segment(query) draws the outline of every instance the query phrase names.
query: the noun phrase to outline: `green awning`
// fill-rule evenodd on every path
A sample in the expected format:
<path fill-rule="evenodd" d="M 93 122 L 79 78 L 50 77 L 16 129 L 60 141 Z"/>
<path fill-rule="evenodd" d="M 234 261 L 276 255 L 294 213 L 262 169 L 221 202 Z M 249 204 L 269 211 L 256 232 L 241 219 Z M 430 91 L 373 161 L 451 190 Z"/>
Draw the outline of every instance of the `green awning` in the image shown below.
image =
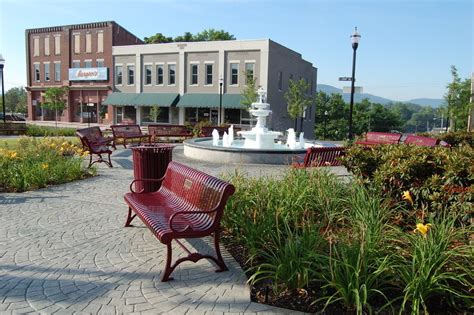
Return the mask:
<path fill-rule="evenodd" d="M 111 105 L 122 106 L 126 105 L 133 106 L 151 106 L 158 105 L 161 107 L 167 107 L 174 106 L 177 102 L 180 94 L 174 93 L 128 93 L 114 92 L 107 97 L 103 104 L 106 105 Z"/>
<path fill-rule="evenodd" d="M 186 93 L 180 97 L 177 107 L 183 107 L 206 108 L 218 108 L 220 104 L 219 94 L 198 93 Z M 239 109 L 244 107 L 240 104 L 241 98 L 241 94 L 222 94 L 222 108 L 237 108 Z"/>

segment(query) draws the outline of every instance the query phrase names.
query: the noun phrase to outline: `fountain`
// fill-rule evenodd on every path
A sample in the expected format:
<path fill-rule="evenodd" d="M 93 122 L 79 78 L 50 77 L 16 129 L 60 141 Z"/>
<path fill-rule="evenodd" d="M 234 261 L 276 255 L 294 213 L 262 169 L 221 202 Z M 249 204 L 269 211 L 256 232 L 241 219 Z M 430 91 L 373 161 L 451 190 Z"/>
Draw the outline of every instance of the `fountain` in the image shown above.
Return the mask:
<path fill-rule="evenodd" d="M 216 129 L 212 132 L 212 138 L 199 138 L 189 139 L 184 141 L 184 155 L 190 158 L 211 162 L 226 163 L 244 163 L 267 164 L 291 164 L 295 157 L 303 158 L 307 148 L 313 146 L 334 146 L 330 144 L 318 142 L 305 142 L 303 133 L 300 133 L 298 141 L 295 132 L 293 128 L 288 129 L 286 143 L 280 141 L 274 142 L 283 133 L 275 131 L 270 131 L 266 126 L 266 119 L 271 112 L 270 108 L 270 104 L 266 103 L 266 92 L 261 88 L 257 91 L 258 95 L 258 101 L 252 104 L 252 109 L 249 110 L 250 114 L 257 118 L 257 123 L 251 130 L 236 132 L 241 138 L 234 139 L 234 131 L 233 124 L 224 134 L 221 139 Z"/>
<path fill-rule="evenodd" d="M 257 121 L 256 126 L 249 131 L 239 131 L 238 134 L 245 138 L 244 144 L 244 148 L 257 149 L 273 149 L 275 146 L 275 139 L 282 134 L 281 132 L 269 131 L 266 127 L 266 118 L 272 112 L 269 108 L 271 105 L 265 102 L 265 91 L 261 87 L 257 92 L 259 96 L 258 98 L 258 102 L 252 104 L 252 109 L 249 111 L 251 115 L 257 117 Z"/>

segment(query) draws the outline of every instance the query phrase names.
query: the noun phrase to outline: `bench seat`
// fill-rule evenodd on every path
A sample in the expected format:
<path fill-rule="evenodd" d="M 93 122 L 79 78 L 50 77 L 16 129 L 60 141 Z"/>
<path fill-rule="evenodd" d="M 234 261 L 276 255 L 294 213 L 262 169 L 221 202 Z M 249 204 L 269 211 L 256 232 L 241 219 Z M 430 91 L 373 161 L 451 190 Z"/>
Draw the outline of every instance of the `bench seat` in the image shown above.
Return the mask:
<path fill-rule="evenodd" d="M 173 279 L 169 276 L 177 266 L 184 261 L 197 261 L 204 258 L 213 260 L 219 267 L 218 272 L 227 270 L 221 255 L 219 245 L 219 236 L 220 222 L 227 200 L 235 191 L 234 186 L 217 178 L 191 168 L 180 163 L 171 161 L 168 165 L 164 178 L 158 179 L 135 179 L 130 186 L 131 192 L 125 194 L 124 199 L 128 206 L 128 215 L 124 226 L 129 227 L 137 215 L 161 243 L 167 245 L 167 256 L 165 269 L 162 275 L 162 281 L 167 281 Z M 206 236 L 214 234 L 214 241 L 216 257 L 191 252 L 178 240 L 184 238 L 197 238 Z M 135 184 L 140 181 L 158 181 L 162 183 L 160 189 L 155 192 L 134 191 Z M 172 265 L 172 249 L 171 244 L 173 240 L 185 249 L 189 255 L 179 259 Z"/>
<path fill-rule="evenodd" d="M 160 124 L 149 124 L 148 127 L 148 132 L 151 137 L 151 142 L 156 142 L 158 138 L 167 137 L 190 138 L 194 137 L 192 131 L 188 130 L 186 126 L 182 125 Z"/>

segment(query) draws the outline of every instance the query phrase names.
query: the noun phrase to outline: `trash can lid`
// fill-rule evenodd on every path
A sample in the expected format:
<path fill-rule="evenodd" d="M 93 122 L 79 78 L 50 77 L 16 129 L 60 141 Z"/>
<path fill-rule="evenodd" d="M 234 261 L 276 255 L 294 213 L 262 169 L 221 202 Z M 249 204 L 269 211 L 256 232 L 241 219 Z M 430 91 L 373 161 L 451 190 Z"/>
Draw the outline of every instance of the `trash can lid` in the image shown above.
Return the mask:
<path fill-rule="evenodd" d="M 171 150 L 175 148 L 175 145 L 169 144 L 142 144 L 138 146 L 131 147 L 132 150 L 139 150 L 137 151 L 146 150 L 153 150 L 157 149 L 162 150 Z"/>

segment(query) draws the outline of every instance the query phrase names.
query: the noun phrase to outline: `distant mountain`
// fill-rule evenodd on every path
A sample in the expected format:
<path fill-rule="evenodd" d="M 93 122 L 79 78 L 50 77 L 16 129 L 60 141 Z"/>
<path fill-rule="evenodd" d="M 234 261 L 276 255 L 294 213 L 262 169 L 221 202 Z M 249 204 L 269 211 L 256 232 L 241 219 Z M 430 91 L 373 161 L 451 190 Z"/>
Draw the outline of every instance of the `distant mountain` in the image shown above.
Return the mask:
<path fill-rule="evenodd" d="M 446 101 L 443 99 L 439 99 L 423 98 L 419 98 L 417 99 L 413 99 L 406 102 L 408 103 L 412 103 L 424 106 L 439 107 Z"/>
<path fill-rule="evenodd" d="M 367 97 L 371 102 L 377 103 L 384 104 L 394 103 L 399 101 L 389 99 L 374 95 L 366 93 L 360 94 L 354 94 L 354 102 L 359 102 Z M 412 99 L 403 103 L 411 103 L 420 105 L 425 106 L 438 107 L 442 105 L 444 101 L 443 99 L 436 99 L 421 98 L 417 99 Z M 328 94 L 335 93 L 342 94 L 345 102 L 350 102 L 350 94 L 346 93 L 342 93 L 342 89 L 337 88 L 333 86 L 324 84 L 317 84 L 318 91 L 324 92 Z"/>

